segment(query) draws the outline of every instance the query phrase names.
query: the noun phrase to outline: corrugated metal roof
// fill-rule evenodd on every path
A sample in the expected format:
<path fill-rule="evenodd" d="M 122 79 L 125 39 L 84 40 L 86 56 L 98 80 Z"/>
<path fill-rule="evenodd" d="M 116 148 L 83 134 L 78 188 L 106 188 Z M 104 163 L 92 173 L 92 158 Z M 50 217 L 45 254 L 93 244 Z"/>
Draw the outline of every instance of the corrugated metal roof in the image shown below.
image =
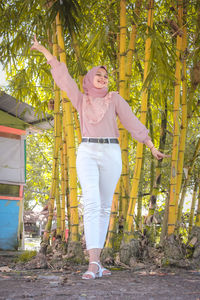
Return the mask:
<path fill-rule="evenodd" d="M 0 110 L 1 110 L 13 116 L 18 118 L 26 123 L 30 124 L 30 125 L 38 127 L 42 129 L 49 129 L 53 127 L 53 116 L 48 114 L 43 114 L 42 112 L 41 116 L 38 116 L 35 111 L 33 107 L 23 102 L 21 102 L 9 95 L 4 92 L 0 92 Z"/>

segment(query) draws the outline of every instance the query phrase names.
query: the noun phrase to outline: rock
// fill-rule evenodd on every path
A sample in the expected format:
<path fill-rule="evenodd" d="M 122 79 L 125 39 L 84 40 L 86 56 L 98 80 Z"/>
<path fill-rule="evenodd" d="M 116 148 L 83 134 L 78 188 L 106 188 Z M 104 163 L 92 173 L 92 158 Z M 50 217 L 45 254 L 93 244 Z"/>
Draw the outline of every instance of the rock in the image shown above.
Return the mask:
<path fill-rule="evenodd" d="M 13 270 L 11 269 L 7 266 L 2 266 L 4 267 L 0 267 L 0 272 L 10 272 Z"/>
<path fill-rule="evenodd" d="M 193 226 L 191 233 L 189 238 L 190 238 L 187 246 L 188 248 L 191 252 L 191 256 L 195 259 L 199 259 L 200 257 L 200 227 L 196 226 Z"/>
<path fill-rule="evenodd" d="M 188 247 L 193 248 L 196 244 L 198 240 L 196 236 L 194 236 L 188 243 Z"/>
<path fill-rule="evenodd" d="M 133 257 L 131 257 L 129 263 L 130 267 L 135 268 L 135 267 L 137 264 L 137 260 Z"/>
<path fill-rule="evenodd" d="M 200 240 L 200 227 L 194 226 L 193 227 L 191 231 L 190 238 L 191 239 L 194 237 L 196 237 L 199 242 Z"/>
<path fill-rule="evenodd" d="M 198 243 L 195 247 L 194 253 L 193 254 L 193 258 L 200 258 L 200 242 L 198 242 Z"/>
<path fill-rule="evenodd" d="M 130 250 L 130 246 L 129 244 L 125 244 L 121 246 L 120 249 L 119 255 L 120 257 L 120 261 L 123 263 L 128 265 L 130 261 L 131 254 Z"/>
<path fill-rule="evenodd" d="M 129 243 L 121 245 L 119 254 L 120 256 L 120 261 L 125 264 L 129 265 L 130 263 L 130 258 L 132 258 L 136 259 L 140 257 L 141 250 L 140 245 L 140 244 L 139 240 L 134 239 L 129 242 Z"/>
<path fill-rule="evenodd" d="M 170 235 L 164 242 L 164 247 L 165 259 L 168 260 L 172 259 L 173 260 L 178 260 L 182 259 L 184 255 L 183 254 L 183 249 L 182 244 L 178 241 L 174 235 Z"/>
<path fill-rule="evenodd" d="M 28 271 L 28 269 L 44 269 L 48 268 L 46 255 L 42 254 L 43 253 L 38 253 L 37 256 L 27 263 L 26 262 L 25 267 Z"/>

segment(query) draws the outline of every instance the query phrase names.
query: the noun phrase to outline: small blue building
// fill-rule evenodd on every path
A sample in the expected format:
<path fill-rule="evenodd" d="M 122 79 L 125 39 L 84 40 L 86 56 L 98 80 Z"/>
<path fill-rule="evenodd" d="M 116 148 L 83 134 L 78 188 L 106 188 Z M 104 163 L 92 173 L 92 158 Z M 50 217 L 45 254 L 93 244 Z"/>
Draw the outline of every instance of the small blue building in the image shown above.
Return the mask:
<path fill-rule="evenodd" d="M 11 96 L 1 91 L 0 96 L 0 250 L 16 250 L 23 247 L 23 191 L 26 180 L 26 135 L 30 133 L 34 128 L 47 129 L 51 128 L 53 125 L 53 119 L 51 115 L 47 115 L 40 118 L 35 114 L 34 108 L 27 104 L 18 101 Z"/>

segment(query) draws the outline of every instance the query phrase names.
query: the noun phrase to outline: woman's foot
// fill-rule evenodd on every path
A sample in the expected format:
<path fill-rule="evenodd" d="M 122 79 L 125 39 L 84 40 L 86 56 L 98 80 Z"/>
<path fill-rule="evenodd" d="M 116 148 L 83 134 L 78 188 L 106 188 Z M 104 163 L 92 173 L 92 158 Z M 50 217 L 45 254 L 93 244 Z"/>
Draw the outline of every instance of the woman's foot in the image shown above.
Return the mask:
<path fill-rule="evenodd" d="M 104 276 L 108 276 L 112 274 L 111 271 L 106 268 L 103 267 L 99 261 L 100 268 L 101 266 L 102 275 Z"/>
<path fill-rule="evenodd" d="M 82 279 L 93 279 L 97 278 L 102 277 L 102 271 L 101 267 L 98 262 L 90 262 L 89 264 L 88 271 L 87 271 L 83 274 Z"/>

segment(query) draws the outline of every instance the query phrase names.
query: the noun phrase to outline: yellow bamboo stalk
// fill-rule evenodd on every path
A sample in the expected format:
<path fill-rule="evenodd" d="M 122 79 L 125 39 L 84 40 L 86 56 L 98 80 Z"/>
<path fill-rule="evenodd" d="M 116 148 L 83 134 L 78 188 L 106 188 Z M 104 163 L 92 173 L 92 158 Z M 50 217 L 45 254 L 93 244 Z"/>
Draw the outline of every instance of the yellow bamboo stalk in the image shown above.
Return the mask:
<path fill-rule="evenodd" d="M 78 209 L 77 192 L 77 183 L 76 162 L 75 141 L 72 114 L 72 106 L 67 96 L 66 92 L 62 91 L 61 92 L 63 103 L 64 110 L 63 113 L 63 123 L 65 124 L 66 132 L 67 150 L 69 169 L 69 183 L 70 193 L 69 197 L 70 209 L 70 238 L 72 242 L 79 240 L 79 233 L 78 229 L 79 223 Z M 59 14 L 57 14 L 56 19 L 56 28 L 57 32 L 58 44 L 62 52 L 60 52 L 60 61 L 66 63 L 66 56 L 63 37 L 62 32 L 62 28 L 60 20 Z"/>
<path fill-rule="evenodd" d="M 124 219 L 126 214 L 128 201 L 128 194 L 129 184 L 127 179 L 129 174 L 128 169 L 128 134 L 121 123 L 119 121 L 119 127 L 120 137 L 119 139 L 121 148 L 122 156 L 122 171 L 120 180 L 121 184 L 120 211 L 120 220 L 123 222 Z M 121 0 L 120 3 L 120 30 L 119 53 L 119 93 L 124 99 L 125 97 L 125 78 L 126 58 L 126 30 L 127 32 L 126 23 L 126 2 L 125 0 Z M 120 225 L 123 226 L 123 224 Z"/>
<path fill-rule="evenodd" d="M 112 205 L 110 221 L 105 247 L 109 248 L 113 248 L 117 232 L 118 211 L 119 205 L 120 183 L 119 181 L 116 188 Z M 127 54 L 126 68 L 125 77 L 125 100 L 129 101 L 128 100 L 130 95 L 130 80 L 132 72 L 133 54 L 135 50 L 135 45 L 137 30 L 137 23 L 133 22 L 129 43 Z M 124 188 L 121 196 L 125 198 L 123 202 L 123 208 L 120 207 L 120 211 L 124 210 L 120 215 L 121 218 L 126 216 L 127 206 L 127 201 L 129 193 L 129 174 L 128 151 L 128 137 L 127 132 L 123 139 L 124 143 L 123 144 L 125 152 L 123 151 L 125 155 L 123 157 L 123 163 L 124 169 L 122 173 L 124 174 L 123 178 L 123 182 Z M 137 0 L 135 7 L 135 15 L 139 16 L 140 11 L 141 1 Z M 122 219 L 120 223 L 123 223 Z"/>
<path fill-rule="evenodd" d="M 120 63 L 120 49 L 119 51 L 120 47 L 120 34 L 118 31 L 116 37 L 117 48 L 116 63 L 116 65 L 119 65 Z M 118 85 L 117 87 L 119 91 L 119 72 L 116 72 L 117 78 L 116 78 Z"/>
<path fill-rule="evenodd" d="M 119 52 L 120 58 L 119 91 L 120 95 L 129 103 L 130 91 L 130 82 L 132 71 L 133 58 L 133 54 L 135 50 L 136 37 L 137 31 L 137 24 L 133 21 L 127 53 L 126 50 L 126 5 L 125 1 L 121 1 L 120 4 L 120 50 Z M 129 144 L 128 133 L 119 121 L 120 138 L 120 142 L 122 154 L 122 158 L 123 166 L 122 164 L 121 185 L 121 189 L 120 218 L 123 221 L 126 217 L 127 211 L 130 192 L 129 173 L 129 167 L 128 144 Z M 138 17 L 140 12 L 141 0 L 137 0 L 135 6 L 134 14 Z M 123 226 L 123 224 L 120 225 Z"/>
<path fill-rule="evenodd" d="M 79 121 L 77 112 L 75 108 L 73 107 L 72 106 L 72 110 L 74 121 L 74 125 L 75 131 L 77 135 L 78 142 L 80 145 L 82 138 L 80 127 L 80 123 Z"/>
<path fill-rule="evenodd" d="M 180 135 L 179 130 L 179 115 L 180 97 L 181 75 L 181 65 L 180 58 L 182 47 L 182 37 L 177 33 L 176 52 L 176 59 L 175 82 L 175 93 L 174 97 L 173 118 L 174 125 L 173 136 L 172 156 L 171 167 L 170 185 L 169 198 L 169 206 L 168 211 L 169 209 L 168 218 L 168 235 L 174 234 L 176 219 L 176 200 L 177 178 L 177 166 L 178 160 L 179 138 Z M 183 16 L 183 5 L 182 0 L 178 2 L 178 20 L 179 26 L 182 26 Z"/>
<path fill-rule="evenodd" d="M 125 91 L 125 67 L 126 49 L 126 0 L 120 0 L 120 44 L 119 42 L 120 49 L 119 53 L 120 57 L 119 66 L 119 92 L 121 92 L 123 94 L 120 96 L 124 97 Z"/>
<path fill-rule="evenodd" d="M 187 84 L 186 79 L 187 75 L 186 70 L 187 72 L 186 65 L 186 57 L 184 54 L 187 48 L 187 30 L 186 26 L 184 26 L 183 31 L 182 50 L 183 54 L 182 59 L 182 99 L 181 97 L 182 103 L 181 102 L 182 112 L 181 128 L 180 135 L 180 141 L 178 157 L 177 174 L 176 198 L 176 219 L 177 221 L 178 211 L 178 202 L 181 189 L 183 173 L 184 158 L 186 141 L 187 129 Z"/>
<path fill-rule="evenodd" d="M 124 134 L 122 141 L 122 151 L 123 165 L 124 167 L 122 171 L 123 176 L 122 177 L 123 181 L 122 194 L 123 209 L 122 207 L 124 217 L 126 218 L 128 203 L 130 192 L 129 171 L 129 165 L 128 146 L 129 142 L 128 135 L 127 131 L 125 129 Z M 134 19 L 131 31 L 129 43 L 127 53 L 125 69 L 125 85 L 123 93 L 124 93 L 123 97 L 130 105 L 129 101 L 130 97 L 130 84 L 132 72 L 133 58 L 133 56 L 135 49 L 137 30 L 137 24 Z M 136 21 L 140 14 L 141 0 L 137 0 L 135 6 L 134 13 L 136 17 Z"/>
<path fill-rule="evenodd" d="M 86 70 L 83 62 L 81 57 L 79 45 L 74 32 L 72 32 L 71 36 L 72 40 L 72 44 L 74 49 L 77 61 L 81 70 L 81 75 L 79 77 L 80 89 L 83 93 L 82 84 L 83 80 L 83 76 L 86 72 Z M 75 130 L 77 134 L 78 142 L 79 143 L 81 143 L 82 135 L 81 137 L 80 123 L 78 117 L 77 112 L 74 107 L 73 109 L 73 113 L 75 125 Z"/>
<path fill-rule="evenodd" d="M 54 103 L 54 128 L 55 144 L 56 150 L 55 159 L 57 159 L 56 180 L 56 198 L 57 224 L 56 236 L 61 236 L 61 213 L 60 200 L 59 179 L 59 152 L 61 144 L 61 123 L 60 102 L 60 93 L 59 89 L 55 83 L 54 81 L 54 92 L 55 96 Z M 55 23 L 53 25 L 53 54 L 56 58 L 58 56 L 58 52 L 56 36 L 56 32 Z"/>
<path fill-rule="evenodd" d="M 191 205 L 189 220 L 189 228 L 188 230 L 189 234 L 191 233 L 193 225 L 194 219 L 194 214 L 197 197 L 196 199 L 197 194 L 198 184 L 197 180 L 196 179 L 195 183 L 193 193 Z"/>
<path fill-rule="evenodd" d="M 136 154 L 136 160 L 133 178 L 132 187 L 131 191 L 129 204 L 125 227 L 124 238 L 125 242 L 129 242 L 132 237 L 132 232 L 131 234 L 133 223 L 133 217 L 135 208 L 136 200 L 137 202 L 138 187 L 140 178 L 142 162 L 143 154 L 143 144 L 141 143 L 137 143 Z M 144 83 L 147 77 L 149 70 L 149 62 L 151 50 L 151 40 L 149 36 L 146 40 L 145 45 L 145 53 L 144 74 L 143 83 Z M 146 124 L 147 106 L 148 95 L 148 91 L 146 87 L 142 93 L 141 108 L 141 112 L 140 121 L 144 124 Z M 152 28 L 153 24 L 153 20 L 154 2 L 153 0 L 149 0 L 148 5 L 148 19 L 147 23 L 148 27 Z"/>
<path fill-rule="evenodd" d="M 52 222 L 54 210 L 54 205 L 56 193 L 56 189 L 58 178 L 58 162 L 59 150 L 61 142 L 61 126 L 60 105 L 60 95 L 59 90 L 55 83 L 54 84 L 54 144 L 53 157 L 52 178 L 50 194 L 50 197 L 48 205 L 48 209 L 49 213 L 47 222 L 43 238 L 43 242 L 47 244 L 49 237 L 51 229 Z M 57 57 L 57 48 L 55 32 L 53 34 L 53 55 Z M 54 32 L 54 27 L 53 30 Z"/>

